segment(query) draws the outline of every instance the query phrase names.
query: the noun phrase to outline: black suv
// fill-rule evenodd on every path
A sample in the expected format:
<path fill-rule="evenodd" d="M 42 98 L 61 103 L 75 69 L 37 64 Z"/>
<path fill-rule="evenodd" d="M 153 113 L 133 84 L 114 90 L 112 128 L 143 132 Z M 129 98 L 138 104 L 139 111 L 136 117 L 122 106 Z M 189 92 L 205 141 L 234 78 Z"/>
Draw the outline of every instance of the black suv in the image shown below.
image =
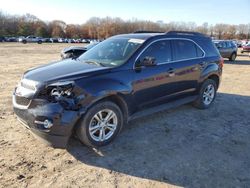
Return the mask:
<path fill-rule="evenodd" d="M 214 100 L 218 89 L 222 72 L 223 60 L 210 38 L 199 33 L 173 31 L 166 33 L 135 33 L 114 36 L 98 44 L 76 59 L 68 59 L 46 65 L 27 71 L 14 91 L 13 100 L 14 111 L 18 118 L 25 126 L 38 135 L 54 147 L 65 147 L 70 137 L 74 132 L 84 144 L 97 147 L 110 143 L 118 134 L 124 125 L 130 120 L 156 112 L 192 102 L 197 108 L 204 109 L 210 107 Z"/>
<path fill-rule="evenodd" d="M 218 49 L 220 53 L 223 58 L 227 58 L 231 61 L 235 61 L 235 60 L 237 56 L 237 48 L 238 50 L 237 46 L 234 41 L 228 40 L 215 40 L 213 41 L 215 45 Z"/>

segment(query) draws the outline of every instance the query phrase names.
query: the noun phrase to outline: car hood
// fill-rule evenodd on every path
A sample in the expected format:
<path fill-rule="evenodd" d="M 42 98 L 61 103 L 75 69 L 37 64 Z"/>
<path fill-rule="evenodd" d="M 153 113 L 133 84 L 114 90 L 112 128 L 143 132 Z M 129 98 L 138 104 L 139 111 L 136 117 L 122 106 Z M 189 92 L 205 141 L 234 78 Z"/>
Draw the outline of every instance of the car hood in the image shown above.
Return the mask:
<path fill-rule="evenodd" d="M 23 77 L 25 79 L 36 81 L 42 83 L 46 83 L 54 81 L 63 80 L 74 79 L 82 77 L 92 75 L 94 71 L 96 75 L 97 74 L 105 70 L 107 70 L 111 68 L 109 67 L 105 67 L 93 64 L 84 63 L 79 60 L 69 59 L 65 59 L 67 60 L 59 61 L 55 62 L 32 69 L 31 69 L 26 72 L 25 73 Z"/>

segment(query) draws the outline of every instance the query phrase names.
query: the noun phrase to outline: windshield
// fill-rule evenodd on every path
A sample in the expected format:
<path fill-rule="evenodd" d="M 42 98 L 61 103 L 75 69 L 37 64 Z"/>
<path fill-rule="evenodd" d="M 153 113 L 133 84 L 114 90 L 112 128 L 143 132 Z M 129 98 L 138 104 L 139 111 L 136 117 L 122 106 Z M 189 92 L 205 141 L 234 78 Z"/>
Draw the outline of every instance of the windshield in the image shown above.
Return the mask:
<path fill-rule="evenodd" d="M 90 63 L 99 64 L 99 65 L 113 67 L 121 65 L 126 62 L 131 55 L 135 52 L 144 41 L 145 40 L 138 39 L 118 38 L 111 38 L 102 42 L 95 46 L 79 57 L 80 61 L 82 61 L 86 63 Z"/>

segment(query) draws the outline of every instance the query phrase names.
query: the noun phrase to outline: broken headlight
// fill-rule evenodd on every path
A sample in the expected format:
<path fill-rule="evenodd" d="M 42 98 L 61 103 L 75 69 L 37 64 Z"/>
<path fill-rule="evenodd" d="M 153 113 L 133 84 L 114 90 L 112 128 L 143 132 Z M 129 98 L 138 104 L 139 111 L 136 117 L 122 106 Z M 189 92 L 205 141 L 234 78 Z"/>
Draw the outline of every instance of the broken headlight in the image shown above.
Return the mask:
<path fill-rule="evenodd" d="M 69 98 L 73 96 L 73 89 L 74 85 L 73 82 L 66 81 L 68 82 L 60 82 L 54 83 L 48 86 L 49 87 L 51 88 L 50 95 L 52 97 L 58 98 L 62 97 L 66 97 Z"/>
<path fill-rule="evenodd" d="M 75 105 L 74 95 L 73 91 L 74 87 L 74 82 L 68 81 L 64 81 L 66 82 L 57 82 L 49 85 L 48 87 L 50 98 L 51 100 L 55 102 L 59 102 L 61 105 L 67 109 L 70 109 L 74 107 Z"/>

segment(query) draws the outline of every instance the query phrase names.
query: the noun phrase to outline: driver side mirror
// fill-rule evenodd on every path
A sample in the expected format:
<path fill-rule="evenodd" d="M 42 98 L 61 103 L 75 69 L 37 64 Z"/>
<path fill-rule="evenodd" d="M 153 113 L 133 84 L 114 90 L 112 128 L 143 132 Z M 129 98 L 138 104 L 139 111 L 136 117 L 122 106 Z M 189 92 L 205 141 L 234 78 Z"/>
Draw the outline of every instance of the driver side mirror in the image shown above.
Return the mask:
<path fill-rule="evenodd" d="M 146 56 L 141 62 L 140 60 L 139 66 L 142 66 L 149 67 L 157 65 L 156 63 L 156 59 L 153 57 Z"/>

